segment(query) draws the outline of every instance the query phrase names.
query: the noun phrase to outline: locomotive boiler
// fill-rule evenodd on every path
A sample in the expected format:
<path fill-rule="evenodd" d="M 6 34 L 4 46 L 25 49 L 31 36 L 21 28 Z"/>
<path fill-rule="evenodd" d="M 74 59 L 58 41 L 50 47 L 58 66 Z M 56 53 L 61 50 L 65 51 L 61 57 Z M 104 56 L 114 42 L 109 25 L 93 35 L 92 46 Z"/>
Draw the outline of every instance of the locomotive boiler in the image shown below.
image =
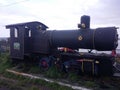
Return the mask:
<path fill-rule="evenodd" d="M 70 60 L 65 61 L 65 59 L 73 59 L 72 61 L 74 62 L 76 66 L 79 66 L 79 70 L 84 71 L 89 72 L 89 70 L 82 70 L 83 68 L 84 67 L 88 67 L 89 65 L 87 64 L 83 65 L 85 66 L 82 66 L 81 61 L 86 63 L 87 61 L 89 62 L 90 60 L 83 61 L 80 59 L 92 59 L 92 61 L 90 61 L 94 64 L 89 64 L 91 65 L 95 64 L 93 68 L 93 65 L 91 70 L 95 69 L 91 72 L 96 72 L 95 70 L 97 70 L 98 66 L 96 66 L 96 61 L 101 62 L 103 63 L 104 59 L 100 61 L 101 58 L 108 59 L 104 62 L 110 63 L 108 68 L 112 67 L 112 62 L 113 61 L 109 60 L 111 57 L 112 56 L 105 56 L 97 55 L 97 57 L 102 57 L 98 59 L 95 58 L 96 54 L 92 54 L 92 55 L 88 53 L 81 56 L 82 55 L 77 55 L 79 54 L 78 50 L 77 52 L 75 51 L 81 48 L 84 49 L 92 49 L 100 51 L 108 51 L 115 50 L 117 46 L 118 36 L 116 27 L 108 27 L 102 28 L 90 29 L 90 17 L 88 16 L 82 16 L 81 19 L 81 24 L 78 25 L 79 28 L 74 30 L 56 30 L 50 31 L 52 30 L 47 30 L 48 27 L 42 23 L 37 21 L 33 22 L 22 23 L 16 24 L 8 25 L 5 27 L 10 29 L 10 55 L 12 59 L 17 61 L 20 60 L 24 60 L 26 56 L 27 57 L 32 57 L 30 56 L 41 58 L 41 61 L 45 61 L 48 65 L 50 60 L 49 57 L 52 56 L 56 58 L 56 59 L 60 57 L 55 56 L 55 53 L 59 54 L 57 55 L 62 57 L 59 59 L 62 61 L 62 65 L 67 65 L 66 62 L 70 65 L 69 62 Z M 63 47 L 71 49 L 74 52 L 66 52 L 62 51 L 62 52 L 57 49 L 61 47 Z M 106 64 L 104 64 L 104 66 L 100 66 L 101 64 L 99 65 L 100 67 L 98 68 L 105 67 Z M 46 57 L 48 59 L 46 59 L 42 57 Z M 111 69 L 110 73 L 111 71 L 112 73 L 112 68 Z M 68 69 L 66 68 L 64 67 L 64 69 Z"/>

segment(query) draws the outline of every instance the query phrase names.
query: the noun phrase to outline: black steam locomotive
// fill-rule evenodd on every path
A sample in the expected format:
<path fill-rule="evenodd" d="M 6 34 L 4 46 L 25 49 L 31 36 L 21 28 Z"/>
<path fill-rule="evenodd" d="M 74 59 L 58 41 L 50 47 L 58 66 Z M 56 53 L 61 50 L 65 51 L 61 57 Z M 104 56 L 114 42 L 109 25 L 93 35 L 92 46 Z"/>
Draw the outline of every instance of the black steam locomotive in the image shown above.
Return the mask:
<path fill-rule="evenodd" d="M 17 61 L 15 62 L 22 61 L 26 59 L 28 63 L 30 59 L 34 60 L 39 61 L 39 66 L 43 68 L 47 69 L 53 65 L 57 67 L 61 68 L 62 71 L 68 72 L 71 70 L 75 70 L 81 74 L 101 75 L 112 75 L 113 73 L 113 66 L 114 58 L 112 55 L 104 54 L 100 54 L 92 53 L 91 50 L 106 51 L 108 51 L 115 50 L 118 44 L 118 39 L 117 28 L 113 27 L 98 28 L 94 29 L 90 29 L 90 17 L 85 15 L 81 17 L 81 22 L 82 23 L 78 24 L 78 29 L 74 30 L 56 30 L 50 31 L 52 30 L 47 30 L 47 26 L 40 22 L 30 22 L 17 24 L 9 25 L 5 27 L 10 29 L 10 55 L 13 61 Z M 86 49 L 90 49 L 90 51 L 85 53 L 79 52 L 79 48 Z"/>

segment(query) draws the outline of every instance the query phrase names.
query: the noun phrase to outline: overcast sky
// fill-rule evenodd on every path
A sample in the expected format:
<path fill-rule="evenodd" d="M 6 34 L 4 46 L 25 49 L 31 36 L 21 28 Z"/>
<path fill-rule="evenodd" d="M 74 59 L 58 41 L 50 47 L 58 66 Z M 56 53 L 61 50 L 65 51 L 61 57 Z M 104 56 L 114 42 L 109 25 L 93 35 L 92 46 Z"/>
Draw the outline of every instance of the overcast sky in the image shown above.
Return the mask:
<path fill-rule="evenodd" d="M 54 30 L 54 29 L 58 30 L 65 29 L 76 29 L 77 27 L 77 25 L 80 21 L 80 17 L 83 15 L 90 15 L 91 17 L 91 28 L 103 27 L 112 26 L 120 27 L 120 0 L 0 0 L 0 37 L 4 37 L 9 36 L 9 30 L 7 30 L 5 29 L 5 25 L 17 23 L 33 21 L 39 21 L 45 24 L 49 27 L 50 30 Z"/>

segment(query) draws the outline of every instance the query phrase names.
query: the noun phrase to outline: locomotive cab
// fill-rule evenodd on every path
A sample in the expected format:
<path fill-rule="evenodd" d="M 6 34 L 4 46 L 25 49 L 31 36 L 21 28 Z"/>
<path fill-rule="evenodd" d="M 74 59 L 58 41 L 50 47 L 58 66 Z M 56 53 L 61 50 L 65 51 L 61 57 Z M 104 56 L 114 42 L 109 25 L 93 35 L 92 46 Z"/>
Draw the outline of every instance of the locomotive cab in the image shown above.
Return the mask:
<path fill-rule="evenodd" d="M 39 30 L 43 30 L 45 31 L 48 27 L 45 25 L 39 22 L 34 21 L 34 22 L 21 23 L 17 24 L 7 25 L 6 28 L 9 29 L 10 29 L 10 54 L 11 58 L 16 59 L 24 59 L 24 55 L 28 55 L 32 52 L 33 48 L 33 44 L 34 38 L 36 34 L 36 31 Z"/>

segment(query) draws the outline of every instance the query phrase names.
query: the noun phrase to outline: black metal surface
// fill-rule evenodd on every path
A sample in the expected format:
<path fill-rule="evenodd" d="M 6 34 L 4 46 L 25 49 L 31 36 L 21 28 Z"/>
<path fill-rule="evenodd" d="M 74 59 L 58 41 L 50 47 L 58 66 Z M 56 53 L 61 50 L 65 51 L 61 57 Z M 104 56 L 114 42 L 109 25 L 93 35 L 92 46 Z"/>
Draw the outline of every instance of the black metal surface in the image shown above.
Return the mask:
<path fill-rule="evenodd" d="M 14 28 L 18 26 L 24 26 L 22 27 L 26 26 L 29 27 L 33 28 L 31 27 L 36 28 L 34 27 L 39 28 L 38 26 L 40 26 L 43 31 L 45 28 L 45 31 L 48 27 L 44 24 L 40 22 L 36 21 L 34 21 L 32 22 L 20 23 L 16 24 L 6 25 L 6 28 Z"/>
<path fill-rule="evenodd" d="M 112 50 L 116 48 L 117 46 L 117 31 L 115 27 L 100 28 L 94 29 L 84 29 L 72 30 L 50 31 L 46 31 L 47 28 L 49 28 L 45 25 L 39 22 L 29 22 L 27 23 L 23 23 L 11 25 L 7 25 L 6 28 L 10 28 L 10 32 L 11 36 L 10 38 L 11 42 L 10 43 L 10 47 L 11 51 L 10 51 L 12 59 L 13 58 L 18 58 L 23 59 L 25 55 L 33 53 L 45 54 L 49 54 L 52 49 L 54 49 L 58 47 L 65 47 L 73 49 L 77 49 L 81 48 L 88 49 L 93 49 L 105 51 Z M 15 29 L 17 29 L 18 33 L 18 37 L 15 37 Z M 31 36 L 29 36 L 29 30 L 31 30 Z M 17 45 L 17 49 L 15 49 L 16 47 Z"/>
<path fill-rule="evenodd" d="M 94 59 L 98 60 L 103 59 L 104 60 L 105 59 L 109 59 L 113 58 L 113 56 L 109 54 L 99 53 L 91 53 L 85 52 L 77 53 L 79 52 L 73 53 L 69 53 L 63 52 L 59 54 L 63 55 L 61 56 L 66 56 L 72 58 L 74 58 L 85 59 L 83 58 L 88 59 Z"/>
<path fill-rule="evenodd" d="M 45 25 L 43 23 L 34 21 L 34 22 L 21 23 L 17 24 L 7 25 L 6 28 L 10 28 L 10 54 L 11 58 L 24 59 L 24 55 L 28 55 L 32 53 L 36 50 L 37 51 L 39 50 L 40 52 L 39 45 L 38 43 L 36 47 L 36 40 L 40 39 L 35 37 L 37 32 L 37 31 L 41 30 L 42 31 L 46 31 L 47 28 L 49 28 Z M 17 31 L 17 37 L 15 37 L 15 28 Z M 31 34 L 29 37 L 29 30 L 31 30 Z M 37 42 L 39 43 L 38 40 Z M 43 52 L 42 50 L 41 52 Z"/>
<path fill-rule="evenodd" d="M 56 31 L 52 31 L 52 34 L 50 38 L 51 38 L 51 46 L 54 47 L 67 47 L 73 49 L 83 48 L 84 49 L 95 49 L 101 51 L 107 51 L 115 49 L 117 46 L 117 31 L 115 27 L 109 27 L 107 28 L 99 28 L 92 30 L 94 29 L 88 29 L 72 30 L 66 30 Z"/>
<path fill-rule="evenodd" d="M 76 67 L 79 67 L 80 71 L 83 71 L 83 70 L 81 69 L 85 69 L 84 70 L 84 74 L 89 75 L 87 74 L 105 76 L 109 76 L 113 75 L 113 63 L 115 60 L 115 59 L 112 55 L 108 54 L 90 53 L 67 53 L 63 52 L 62 54 L 61 52 L 62 57 L 66 59 L 63 61 L 68 60 L 68 63 L 70 58 L 70 60 L 73 59 L 76 63 L 76 61 L 80 64 Z M 82 67 L 82 63 L 84 66 L 83 68 Z"/>
<path fill-rule="evenodd" d="M 85 28 L 90 28 L 90 16 L 84 15 L 82 16 L 80 22 L 81 20 L 81 25 L 84 24 L 85 24 Z"/>
<path fill-rule="evenodd" d="M 98 67 L 99 72 L 98 75 L 103 76 L 112 76 L 113 74 L 113 61 L 115 61 L 111 58 L 103 58 L 99 59 L 100 64 L 99 62 Z"/>
<path fill-rule="evenodd" d="M 10 57 L 12 58 L 16 58 L 23 59 L 24 53 L 24 35 L 23 31 L 19 30 L 22 28 L 20 27 L 19 26 L 18 32 L 19 38 L 14 37 L 15 35 L 14 34 L 15 28 L 11 27 L 10 34 Z"/>
<path fill-rule="evenodd" d="M 36 53 L 47 54 L 49 53 L 51 48 L 50 47 L 49 42 L 50 32 L 48 31 L 41 31 L 37 30 L 39 31 L 34 32 L 33 42 L 31 43 L 33 43 L 33 47 L 31 48 L 33 48 L 32 52 Z"/>
<path fill-rule="evenodd" d="M 117 31 L 115 27 L 109 27 L 107 28 L 100 28 L 96 29 L 94 36 L 94 41 L 95 45 L 94 43 L 94 48 L 98 50 L 104 50 L 102 51 L 107 50 L 112 50 L 116 49 L 116 48 L 118 45 L 118 36 Z"/>

